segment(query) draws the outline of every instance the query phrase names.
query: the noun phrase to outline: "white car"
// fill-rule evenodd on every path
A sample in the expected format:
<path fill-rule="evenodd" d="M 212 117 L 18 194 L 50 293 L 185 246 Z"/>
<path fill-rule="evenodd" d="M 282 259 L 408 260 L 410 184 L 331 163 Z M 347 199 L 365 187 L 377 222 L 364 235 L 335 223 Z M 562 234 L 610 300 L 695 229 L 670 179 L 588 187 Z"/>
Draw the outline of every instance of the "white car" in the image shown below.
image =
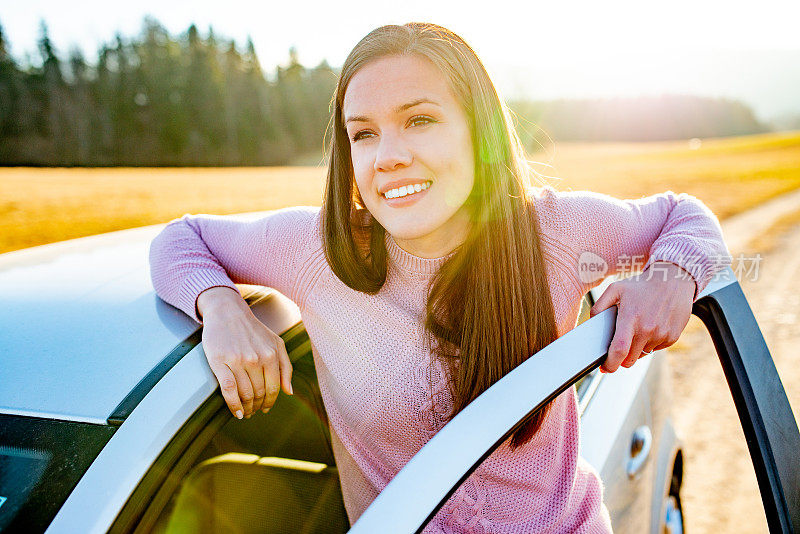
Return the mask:
<path fill-rule="evenodd" d="M 149 279 L 148 245 L 164 224 L 68 241 L 0 255 L 0 530 L 6 532 L 90 533 L 95 532 L 192 532 L 333 533 L 418 532 L 473 469 L 501 443 L 527 414 L 575 383 L 580 401 L 582 454 L 601 474 L 615 532 L 681 532 L 684 527 L 679 495 L 683 469 L 681 445 L 669 420 L 670 392 L 665 358 L 656 354 L 614 374 L 598 374 L 612 336 L 616 311 L 614 307 L 579 325 L 500 380 L 450 422 L 400 472 L 351 528 L 345 514 L 325 410 L 320 397 L 309 341 L 296 306 L 284 296 L 265 288 L 240 286 L 257 317 L 283 338 L 293 365 L 294 396 L 281 395 L 271 411 L 243 421 L 231 417 L 201 346 L 201 326 L 156 296 Z M 771 357 L 739 285 L 730 271 L 709 285 L 693 309 L 708 326 L 726 372 L 748 437 L 771 531 L 800 533 L 800 435 Z M 587 294 L 582 317 L 609 282 Z"/>

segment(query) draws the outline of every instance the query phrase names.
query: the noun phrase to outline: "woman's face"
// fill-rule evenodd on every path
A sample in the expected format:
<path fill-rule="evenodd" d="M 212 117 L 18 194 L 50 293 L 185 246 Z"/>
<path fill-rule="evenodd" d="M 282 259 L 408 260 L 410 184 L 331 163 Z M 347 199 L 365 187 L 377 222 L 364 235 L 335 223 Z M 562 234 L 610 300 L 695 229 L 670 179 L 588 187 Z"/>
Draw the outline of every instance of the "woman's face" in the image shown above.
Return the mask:
<path fill-rule="evenodd" d="M 404 250 L 418 256 L 431 258 L 445 255 L 463 242 L 470 225 L 465 201 L 471 192 L 474 181 L 473 148 L 466 114 L 452 93 L 445 78 L 429 60 L 417 55 L 392 55 L 369 62 L 353 76 L 346 90 L 343 105 L 343 113 L 350 142 L 352 162 L 357 186 L 366 208 Z"/>

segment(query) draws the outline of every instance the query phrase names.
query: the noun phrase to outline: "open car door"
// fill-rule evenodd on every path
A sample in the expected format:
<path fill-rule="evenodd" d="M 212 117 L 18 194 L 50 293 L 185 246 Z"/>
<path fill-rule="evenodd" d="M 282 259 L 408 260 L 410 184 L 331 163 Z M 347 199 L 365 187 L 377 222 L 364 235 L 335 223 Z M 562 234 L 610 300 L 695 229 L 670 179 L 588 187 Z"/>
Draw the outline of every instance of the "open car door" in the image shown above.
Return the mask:
<path fill-rule="evenodd" d="M 581 324 L 537 353 L 493 385 L 458 414 L 423 447 L 390 482 L 351 528 L 351 534 L 368 534 L 376 532 L 407 534 L 420 532 L 463 481 L 501 444 L 517 429 L 521 422 L 604 362 L 615 328 L 617 307 L 612 307 Z M 718 354 L 739 415 L 754 466 L 770 531 L 782 533 L 800 532 L 800 436 L 795 418 L 770 353 L 752 311 L 732 270 L 728 267 L 717 274 L 694 303 L 693 311 L 706 325 Z"/>

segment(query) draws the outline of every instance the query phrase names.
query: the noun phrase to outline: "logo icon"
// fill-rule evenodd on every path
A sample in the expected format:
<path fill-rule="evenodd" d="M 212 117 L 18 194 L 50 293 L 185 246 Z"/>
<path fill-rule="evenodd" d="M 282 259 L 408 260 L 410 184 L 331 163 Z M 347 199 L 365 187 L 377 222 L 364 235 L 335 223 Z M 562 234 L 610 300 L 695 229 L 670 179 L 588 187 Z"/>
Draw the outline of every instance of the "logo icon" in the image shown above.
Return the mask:
<path fill-rule="evenodd" d="M 609 269 L 607 263 L 601 256 L 589 251 L 583 251 L 578 258 L 578 275 L 580 280 L 584 283 L 589 284 L 604 278 Z"/>

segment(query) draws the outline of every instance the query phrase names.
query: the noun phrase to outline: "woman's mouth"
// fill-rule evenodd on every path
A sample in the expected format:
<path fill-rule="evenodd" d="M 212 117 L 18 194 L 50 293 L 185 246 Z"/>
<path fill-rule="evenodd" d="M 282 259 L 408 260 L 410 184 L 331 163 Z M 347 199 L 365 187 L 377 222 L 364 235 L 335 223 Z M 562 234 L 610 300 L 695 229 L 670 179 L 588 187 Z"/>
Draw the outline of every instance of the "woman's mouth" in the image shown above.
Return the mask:
<path fill-rule="evenodd" d="M 399 187 L 387 191 L 382 195 L 390 207 L 401 207 L 412 204 L 422 198 L 432 184 L 431 180 L 426 181 Z"/>
<path fill-rule="evenodd" d="M 427 189 L 432 183 L 432 181 L 428 181 L 412 184 L 389 190 L 384 193 L 383 196 L 388 199 L 397 198 L 401 198 Z"/>

